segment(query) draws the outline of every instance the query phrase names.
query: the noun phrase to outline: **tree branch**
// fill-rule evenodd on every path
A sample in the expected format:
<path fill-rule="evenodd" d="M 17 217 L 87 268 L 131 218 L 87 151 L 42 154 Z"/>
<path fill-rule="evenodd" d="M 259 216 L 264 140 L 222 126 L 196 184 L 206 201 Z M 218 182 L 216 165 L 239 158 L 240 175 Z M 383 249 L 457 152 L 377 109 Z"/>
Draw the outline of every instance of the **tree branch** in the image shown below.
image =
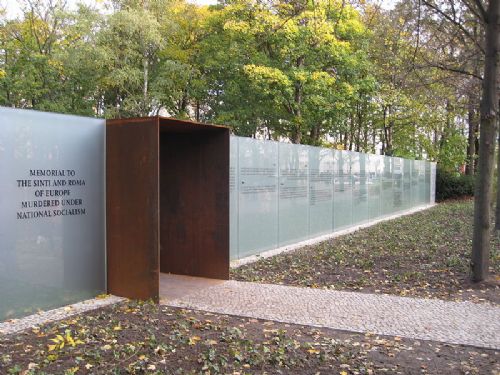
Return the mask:
<path fill-rule="evenodd" d="M 486 10 L 481 0 L 474 0 L 474 2 L 476 5 L 480 13 L 481 17 L 481 18 L 485 23 L 489 20 L 486 19 L 488 18 Z M 465 0 L 465 3 L 467 3 Z"/>
<path fill-rule="evenodd" d="M 484 49 L 479 43 L 469 32 L 461 23 L 454 19 L 436 6 L 427 0 L 422 0 L 423 3 L 428 7 L 436 12 L 461 30 L 463 34 L 467 36 L 478 48 L 483 54 L 485 53 Z"/>
<path fill-rule="evenodd" d="M 426 68 L 430 67 L 440 69 L 440 70 L 452 72 L 461 74 L 476 78 L 482 81 L 483 77 L 473 72 L 470 72 L 464 69 L 459 68 L 455 67 L 446 66 L 438 63 L 428 62 L 430 64 L 427 66 L 419 66 L 419 68 Z"/>

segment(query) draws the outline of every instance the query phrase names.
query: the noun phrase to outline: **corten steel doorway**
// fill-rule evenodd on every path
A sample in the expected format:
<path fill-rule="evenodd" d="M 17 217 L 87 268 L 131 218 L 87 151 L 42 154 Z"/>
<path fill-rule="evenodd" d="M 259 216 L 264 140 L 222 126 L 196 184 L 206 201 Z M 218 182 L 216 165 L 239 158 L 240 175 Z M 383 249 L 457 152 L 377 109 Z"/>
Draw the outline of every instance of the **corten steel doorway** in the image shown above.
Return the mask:
<path fill-rule="evenodd" d="M 143 118 L 108 120 L 106 137 L 107 167 L 107 270 L 108 292 L 116 295 L 140 299 L 159 299 L 159 272 L 219 279 L 229 279 L 229 130 L 224 127 L 158 117 Z"/>

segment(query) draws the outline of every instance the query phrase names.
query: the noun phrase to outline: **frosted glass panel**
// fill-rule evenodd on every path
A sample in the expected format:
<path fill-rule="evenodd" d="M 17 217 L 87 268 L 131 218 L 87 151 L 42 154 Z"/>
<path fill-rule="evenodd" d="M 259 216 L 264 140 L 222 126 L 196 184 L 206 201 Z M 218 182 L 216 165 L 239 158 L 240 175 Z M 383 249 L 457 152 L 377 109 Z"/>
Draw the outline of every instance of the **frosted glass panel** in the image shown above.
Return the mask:
<path fill-rule="evenodd" d="M 403 159 L 403 208 L 408 210 L 411 206 L 411 169 L 412 161 L 407 159 Z"/>
<path fill-rule="evenodd" d="M 425 169 L 425 196 L 424 203 L 430 203 L 431 199 L 431 193 L 430 189 L 431 179 L 431 165 L 428 161 L 424 161 Z"/>
<path fill-rule="evenodd" d="M 238 208 L 239 212 L 239 223 L 238 238 L 239 242 L 238 257 L 242 257 L 265 250 L 277 247 L 278 211 L 278 142 L 259 142 L 246 138 L 239 138 L 238 184 L 239 194 Z"/>
<path fill-rule="evenodd" d="M 332 150 L 318 147 L 309 147 L 309 197 L 310 211 L 309 236 L 315 236 L 333 231 L 333 178 L 334 162 Z"/>
<path fill-rule="evenodd" d="M 263 141 L 247 138 L 232 137 L 230 160 L 230 214 L 231 258 L 236 259 L 322 235 L 371 221 L 424 204 L 433 199 L 435 180 L 435 164 L 379 155 L 373 155 L 308 146 Z"/>
<path fill-rule="evenodd" d="M 435 203 L 435 194 L 436 174 L 436 163 L 431 163 L 431 173 L 430 188 L 431 192 L 430 193 L 430 203 L 433 204 Z"/>
<path fill-rule="evenodd" d="M 412 162 L 411 179 L 411 200 L 412 206 L 417 206 L 419 203 L 419 165 L 417 160 L 413 160 Z"/>
<path fill-rule="evenodd" d="M 352 224 L 352 196 L 351 163 L 350 152 L 344 151 L 334 151 L 335 168 L 334 169 L 334 229 L 337 230 L 345 228 Z"/>
<path fill-rule="evenodd" d="M 393 180 L 392 175 L 392 158 L 384 155 L 383 160 L 382 178 L 381 203 L 381 212 L 383 216 L 392 214 L 394 210 Z"/>
<path fill-rule="evenodd" d="M 423 161 L 419 160 L 418 162 L 417 160 L 419 167 L 419 183 L 418 181 L 419 187 L 419 204 L 425 204 L 426 202 L 427 191 L 426 187 L 425 174 L 425 161 Z"/>
<path fill-rule="evenodd" d="M 308 238 L 309 226 L 309 208 L 308 185 L 308 146 L 288 144 L 279 144 L 279 245 L 282 246 Z"/>
<path fill-rule="evenodd" d="M 368 209 L 367 170 L 369 167 L 369 161 L 366 154 L 356 153 L 352 153 L 351 156 L 352 191 L 352 220 L 354 224 L 360 224 L 367 221 L 369 217 Z"/>
<path fill-rule="evenodd" d="M 381 173 L 383 161 L 383 156 L 377 155 L 368 155 L 370 162 L 369 161 L 368 178 L 368 195 L 369 217 L 370 219 L 374 219 L 378 218 L 381 214 Z"/>
<path fill-rule="evenodd" d="M 230 187 L 230 259 L 235 259 L 239 258 L 238 249 L 238 186 L 239 188 L 238 179 L 238 148 L 239 138 L 235 137 L 230 137 L 230 179 L 229 183 Z"/>
<path fill-rule="evenodd" d="M 392 158 L 393 170 L 393 213 L 400 211 L 404 208 L 403 203 L 403 159 L 395 157 L 396 158 Z"/>
<path fill-rule="evenodd" d="M 104 159 L 105 124 L 104 120 L 23 110 L 0 108 L 0 319 L 29 314 L 39 309 L 48 309 L 92 297 L 105 291 L 105 235 L 104 206 L 105 202 Z"/>

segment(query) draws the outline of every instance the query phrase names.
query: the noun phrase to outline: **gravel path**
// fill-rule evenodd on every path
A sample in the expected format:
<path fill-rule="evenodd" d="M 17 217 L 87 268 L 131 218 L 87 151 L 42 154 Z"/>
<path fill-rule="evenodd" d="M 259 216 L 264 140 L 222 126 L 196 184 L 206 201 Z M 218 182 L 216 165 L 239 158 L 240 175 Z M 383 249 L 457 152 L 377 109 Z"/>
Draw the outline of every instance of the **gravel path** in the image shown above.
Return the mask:
<path fill-rule="evenodd" d="M 469 302 L 451 302 L 434 299 L 426 299 L 348 292 L 234 281 L 231 280 L 194 291 L 182 297 L 160 301 L 166 305 L 240 316 L 272 320 L 289 323 L 323 327 L 358 332 L 371 332 L 377 334 L 428 340 L 496 349 L 500 349 L 500 308 L 487 304 L 476 304 Z"/>

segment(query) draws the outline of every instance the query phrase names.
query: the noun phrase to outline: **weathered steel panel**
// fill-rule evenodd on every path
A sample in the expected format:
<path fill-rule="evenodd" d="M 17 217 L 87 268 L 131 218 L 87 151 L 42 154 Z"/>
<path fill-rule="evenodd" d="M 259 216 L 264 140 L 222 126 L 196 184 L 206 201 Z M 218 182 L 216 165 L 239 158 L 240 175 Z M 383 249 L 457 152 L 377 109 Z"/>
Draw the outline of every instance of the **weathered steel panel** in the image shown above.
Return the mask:
<path fill-rule="evenodd" d="M 158 299 L 159 293 L 159 175 L 158 171 L 159 155 L 159 139 L 158 118 L 147 118 L 143 119 L 111 120 L 107 122 L 107 264 L 108 292 L 117 295 L 137 299 Z"/>

